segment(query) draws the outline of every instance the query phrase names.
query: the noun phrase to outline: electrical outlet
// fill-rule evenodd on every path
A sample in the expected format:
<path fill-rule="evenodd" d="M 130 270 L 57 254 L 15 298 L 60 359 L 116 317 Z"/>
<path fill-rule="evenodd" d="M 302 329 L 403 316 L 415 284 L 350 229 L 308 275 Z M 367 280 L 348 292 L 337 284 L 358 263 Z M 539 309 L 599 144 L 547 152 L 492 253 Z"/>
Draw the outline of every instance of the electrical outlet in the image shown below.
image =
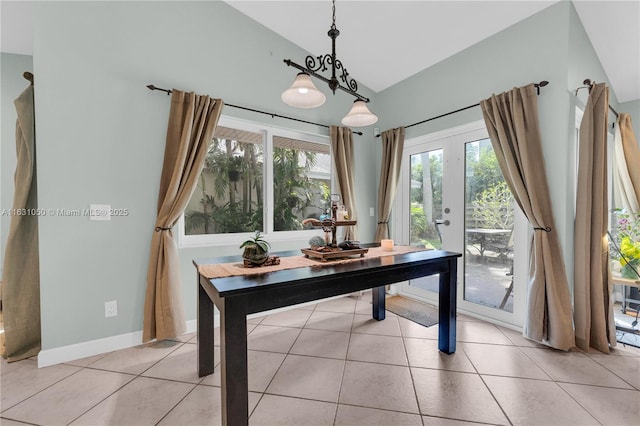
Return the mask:
<path fill-rule="evenodd" d="M 114 300 L 113 301 L 105 302 L 105 317 L 114 317 L 118 315 L 117 308 L 117 302 L 118 301 Z"/>
<path fill-rule="evenodd" d="M 372 218 L 375 214 L 375 212 L 374 207 L 370 207 L 370 211 L 369 213 Z"/>

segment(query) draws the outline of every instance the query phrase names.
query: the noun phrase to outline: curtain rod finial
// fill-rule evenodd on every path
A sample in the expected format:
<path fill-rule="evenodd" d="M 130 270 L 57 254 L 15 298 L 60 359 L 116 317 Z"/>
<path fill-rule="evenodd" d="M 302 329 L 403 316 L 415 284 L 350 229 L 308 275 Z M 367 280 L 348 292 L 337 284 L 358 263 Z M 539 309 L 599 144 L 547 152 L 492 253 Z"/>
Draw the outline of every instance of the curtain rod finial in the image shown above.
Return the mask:
<path fill-rule="evenodd" d="M 150 84 L 146 86 L 149 89 L 153 91 L 156 90 L 162 91 L 167 93 L 167 95 L 169 95 L 173 92 L 170 90 L 164 89 L 154 86 L 156 85 Z"/>
<path fill-rule="evenodd" d="M 26 71 L 23 73 L 23 77 L 29 81 L 33 86 L 34 83 L 34 77 L 33 73 L 29 72 L 30 71 Z"/>

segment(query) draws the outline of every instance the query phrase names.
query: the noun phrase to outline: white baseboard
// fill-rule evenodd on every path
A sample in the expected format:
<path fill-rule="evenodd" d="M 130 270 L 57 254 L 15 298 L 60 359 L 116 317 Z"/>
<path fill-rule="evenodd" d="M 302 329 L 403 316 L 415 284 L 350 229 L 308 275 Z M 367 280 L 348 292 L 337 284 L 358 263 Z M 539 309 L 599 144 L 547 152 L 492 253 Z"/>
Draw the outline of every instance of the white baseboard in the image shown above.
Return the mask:
<path fill-rule="evenodd" d="M 142 344 L 142 331 L 128 333 L 94 340 L 51 349 L 41 350 L 38 355 L 38 366 L 39 368 L 80 359 L 105 353 L 136 346 Z M 192 333 L 197 331 L 197 320 L 191 320 L 186 323 L 186 333 Z M 219 318 L 216 314 L 215 318 L 216 327 L 219 322 Z"/>
<path fill-rule="evenodd" d="M 93 356 L 105 353 L 132 347 L 142 344 L 142 330 L 139 331 L 113 336 L 46 350 L 41 350 L 38 355 L 38 367 L 40 368 Z M 261 312 L 254 314 L 248 315 L 249 319 L 269 314 L 272 314 L 317 303 L 320 301 L 313 301 L 298 305 L 285 307 L 266 312 Z M 186 325 L 187 329 L 186 333 L 195 333 L 197 330 L 197 319 L 187 321 Z M 220 321 L 217 309 L 214 316 L 214 327 L 219 327 Z M 326 301 L 348 296 L 349 295 L 341 295 L 321 300 Z"/>

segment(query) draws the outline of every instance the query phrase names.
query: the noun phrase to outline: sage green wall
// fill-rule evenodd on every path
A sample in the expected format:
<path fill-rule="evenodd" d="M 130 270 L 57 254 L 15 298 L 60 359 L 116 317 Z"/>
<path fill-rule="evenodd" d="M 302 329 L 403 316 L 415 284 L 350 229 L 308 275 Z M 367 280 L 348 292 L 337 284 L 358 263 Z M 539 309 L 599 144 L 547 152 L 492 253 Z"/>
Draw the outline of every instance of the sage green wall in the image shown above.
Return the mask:
<path fill-rule="evenodd" d="M 557 229 L 565 255 L 572 249 L 573 203 L 567 204 L 573 193 L 567 182 L 570 144 L 567 140 L 567 127 L 569 120 L 569 103 L 570 95 L 567 89 L 570 3 L 562 2 L 548 7 L 535 15 L 393 86 L 378 94 L 377 101 L 381 106 L 381 128 L 390 128 L 409 124 L 477 103 L 495 93 L 501 93 L 514 87 L 547 80 L 551 83 L 542 90 L 538 100 L 543 150 Z M 483 119 L 481 109 L 478 107 L 407 129 L 407 139 Z"/>
<path fill-rule="evenodd" d="M 26 71 L 33 71 L 32 56 L 4 53 L 0 53 L 0 114 L 1 141 L 0 156 L 0 209 L 10 209 L 13 204 L 14 182 L 14 175 L 16 164 L 15 126 L 17 117 L 14 101 L 30 83 L 21 75 Z M 10 217 L 3 214 L 0 218 L 0 237 L 1 241 L 0 256 L 0 271 L 3 266 L 4 253 L 10 225 Z"/>
<path fill-rule="evenodd" d="M 573 234 L 575 187 L 575 120 L 574 113 L 576 103 L 581 101 L 573 93 L 586 77 L 599 82 L 608 81 L 571 2 L 559 2 L 531 17 L 379 93 L 376 100 L 382 106 L 380 127 L 384 129 L 409 124 L 477 103 L 495 93 L 500 93 L 533 82 L 548 80 L 550 84 L 542 89 L 538 101 L 543 152 L 554 217 L 564 255 L 570 286 L 573 278 Z M 477 107 L 460 113 L 407 129 L 407 139 L 483 119 L 481 109 Z M 615 94 L 611 93 L 611 104 L 617 106 Z M 381 159 L 378 150 L 377 163 Z"/>
<path fill-rule="evenodd" d="M 39 2 L 34 5 L 34 65 L 38 86 L 36 105 L 38 143 L 39 203 L 44 208 L 83 209 L 94 203 L 129 209 L 131 215 L 106 222 L 91 222 L 85 217 L 44 217 L 40 225 L 42 326 L 44 350 L 86 341 L 141 330 L 148 258 L 154 221 L 170 98 L 160 92 L 150 92 L 145 86 L 151 83 L 161 87 L 191 90 L 223 99 L 227 102 L 328 124 L 338 124 L 353 100 L 343 92 L 330 97 L 323 107 L 308 111 L 289 107 L 280 102 L 280 93 L 291 84 L 296 72 L 282 63 L 284 57 L 300 61 L 309 54 L 221 2 L 158 2 Z M 356 138 L 356 182 L 359 192 L 360 223 L 364 241 L 373 239 L 374 221 L 368 217 L 368 206 L 374 206 L 376 186 L 368 170 L 374 159 L 372 129 L 365 129 L 367 135 Z M 195 273 L 191 259 L 239 252 L 235 246 L 180 250 L 186 319 L 195 319 L 196 294 Z M 226 108 L 223 114 L 327 135 L 326 129 Z M 104 318 L 104 301 L 118 300 L 118 317 Z M 278 243 L 274 249 L 297 248 Z M 370 97 L 372 93 L 364 87 L 363 92 Z"/>

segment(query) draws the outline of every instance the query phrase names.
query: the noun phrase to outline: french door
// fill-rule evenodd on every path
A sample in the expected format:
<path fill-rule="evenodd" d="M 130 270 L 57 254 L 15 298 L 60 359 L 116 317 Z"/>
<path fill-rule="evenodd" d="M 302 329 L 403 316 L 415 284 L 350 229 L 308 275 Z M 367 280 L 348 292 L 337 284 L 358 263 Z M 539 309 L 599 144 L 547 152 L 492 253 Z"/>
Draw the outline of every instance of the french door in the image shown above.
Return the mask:
<path fill-rule="evenodd" d="M 477 122 L 469 125 L 406 141 L 403 156 L 401 178 L 394 208 L 394 235 L 401 236 L 402 243 L 463 253 L 458 265 L 458 307 L 460 311 L 508 325 L 521 326 L 523 322 L 526 289 L 527 230 L 526 221 L 513 199 L 500 170 L 483 122 Z M 438 296 L 438 275 L 405 282 L 399 285 L 399 294 L 437 304 Z"/>

